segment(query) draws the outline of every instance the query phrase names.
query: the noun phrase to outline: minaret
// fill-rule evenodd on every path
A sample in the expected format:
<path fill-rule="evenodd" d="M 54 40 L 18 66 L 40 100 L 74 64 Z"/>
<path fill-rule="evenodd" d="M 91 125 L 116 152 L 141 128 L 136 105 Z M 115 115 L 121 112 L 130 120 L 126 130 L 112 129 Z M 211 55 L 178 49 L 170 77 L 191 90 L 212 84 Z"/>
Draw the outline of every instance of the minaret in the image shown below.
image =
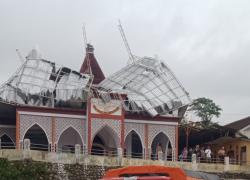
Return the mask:
<path fill-rule="evenodd" d="M 102 80 L 106 79 L 105 78 L 104 74 L 97 61 L 94 55 L 94 48 L 91 44 L 87 44 L 86 51 L 86 53 L 83 64 L 82 65 L 79 73 L 90 74 L 94 76 L 93 83 L 94 84 L 99 84 Z"/>

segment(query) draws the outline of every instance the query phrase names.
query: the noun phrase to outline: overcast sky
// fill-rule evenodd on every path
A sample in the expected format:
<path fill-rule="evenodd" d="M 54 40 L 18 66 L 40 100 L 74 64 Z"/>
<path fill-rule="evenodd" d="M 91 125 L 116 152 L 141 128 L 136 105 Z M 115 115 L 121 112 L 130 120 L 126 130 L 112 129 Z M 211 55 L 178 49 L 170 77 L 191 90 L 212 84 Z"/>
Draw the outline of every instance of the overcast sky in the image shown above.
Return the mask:
<path fill-rule="evenodd" d="M 11 76 L 21 63 L 14 49 L 19 49 L 24 56 L 36 45 L 40 47 L 45 59 L 79 70 L 84 57 L 84 47 L 82 31 L 82 24 L 86 23 L 87 39 L 95 46 L 95 55 L 106 76 L 126 65 L 128 56 L 117 26 L 119 18 L 121 21 L 133 53 L 139 56 L 155 56 L 164 61 L 170 67 L 189 93 L 193 99 L 199 97 L 207 97 L 212 99 L 223 108 L 222 117 L 213 120 L 224 124 L 228 123 L 250 115 L 250 0 L 210 0 L 205 1 L 197 0 L 170 1 L 166 0 L 126 0 L 122 1 L 114 0 L 85 1 L 81 0 L 21 0 L 0 0 L 0 83 L 4 82 Z"/>

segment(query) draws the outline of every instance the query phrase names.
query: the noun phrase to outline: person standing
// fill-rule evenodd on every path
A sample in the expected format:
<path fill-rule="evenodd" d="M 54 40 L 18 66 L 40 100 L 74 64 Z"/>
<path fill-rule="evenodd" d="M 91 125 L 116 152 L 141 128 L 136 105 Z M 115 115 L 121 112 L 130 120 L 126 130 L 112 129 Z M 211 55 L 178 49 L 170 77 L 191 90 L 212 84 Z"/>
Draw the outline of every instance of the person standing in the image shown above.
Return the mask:
<path fill-rule="evenodd" d="M 211 156 L 212 152 L 209 145 L 208 147 L 207 145 L 206 151 L 205 149 L 206 160 L 207 162 L 211 162 Z"/>
<path fill-rule="evenodd" d="M 184 147 L 183 151 L 182 152 L 182 157 L 183 161 L 187 161 L 188 152 L 187 147 Z"/>
<path fill-rule="evenodd" d="M 192 160 L 193 149 L 190 147 L 188 151 L 187 158 L 190 163 Z"/>
<path fill-rule="evenodd" d="M 198 145 L 196 145 L 194 152 L 195 155 L 196 153 L 196 157 L 198 161 L 199 163 L 200 161 L 201 155 L 200 150 L 200 146 Z"/>
<path fill-rule="evenodd" d="M 225 149 L 223 145 L 219 150 L 218 153 L 219 160 L 220 162 L 224 162 L 225 153 Z"/>
<path fill-rule="evenodd" d="M 203 147 L 202 145 L 200 152 L 201 156 L 200 154 L 201 158 L 201 162 L 204 162 L 206 158 L 205 151 L 204 145 Z"/>
<path fill-rule="evenodd" d="M 230 145 L 229 150 L 227 153 L 227 155 L 229 158 L 230 163 L 234 163 L 235 161 L 235 156 L 234 151 L 232 147 L 232 145 Z"/>

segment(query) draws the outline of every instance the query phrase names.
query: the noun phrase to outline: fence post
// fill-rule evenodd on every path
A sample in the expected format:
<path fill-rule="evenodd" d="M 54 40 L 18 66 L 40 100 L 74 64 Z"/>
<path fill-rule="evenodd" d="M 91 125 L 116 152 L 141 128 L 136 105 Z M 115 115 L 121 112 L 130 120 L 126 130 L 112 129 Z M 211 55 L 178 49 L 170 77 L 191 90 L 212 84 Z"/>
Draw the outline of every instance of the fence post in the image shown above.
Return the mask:
<path fill-rule="evenodd" d="M 197 159 L 196 154 L 192 154 L 192 170 L 196 171 L 197 169 Z"/>
<path fill-rule="evenodd" d="M 21 139 L 19 142 L 19 149 L 23 149 L 23 141 Z"/>
<path fill-rule="evenodd" d="M 147 153 L 148 151 L 147 155 L 147 159 L 150 160 L 151 158 L 151 148 L 149 146 Z"/>
<path fill-rule="evenodd" d="M 230 167 L 229 166 L 229 157 L 224 157 L 224 171 L 229 171 Z"/>
<path fill-rule="evenodd" d="M 162 162 L 163 158 L 163 152 L 158 152 L 158 160 L 161 160 Z"/>
<path fill-rule="evenodd" d="M 176 156 L 176 148 L 173 147 L 172 150 L 172 161 L 178 161 L 178 153 Z"/>
<path fill-rule="evenodd" d="M 58 153 L 57 152 L 57 144 L 55 142 L 54 147 L 54 152 Z"/>
<path fill-rule="evenodd" d="M 52 152 L 53 150 L 53 146 L 51 142 L 50 142 L 48 146 L 48 152 Z"/>
<path fill-rule="evenodd" d="M 88 150 L 86 144 L 84 144 L 83 147 L 83 160 L 84 168 L 86 169 L 88 165 Z"/>
<path fill-rule="evenodd" d="M 30 159 L 31 158 L 30 145 L 30 139 L 24 139 L 23 148 L 23 159 Z"/>
<path fill-rule="evenodd" d="M 86 146 L 86 144 L 84 144 L 83 147 L 83 156 L 86 156 L 88 154 L 88 150 Z"/>
<path fill-rule="evenodd" d="M 117 149 L 118 153 L 118 165 L 121 166 L 123 154 L 123 152 L 122 148 L 119 148 Z"/>
<path fill-rule="evenodd" d="M 80 155 L 81 151 L 80 153 L 81 149 L 81 148 L 80 144 L 75 144 L 75 155 L 76 163 L 79 163 L 80 161 Z"/>

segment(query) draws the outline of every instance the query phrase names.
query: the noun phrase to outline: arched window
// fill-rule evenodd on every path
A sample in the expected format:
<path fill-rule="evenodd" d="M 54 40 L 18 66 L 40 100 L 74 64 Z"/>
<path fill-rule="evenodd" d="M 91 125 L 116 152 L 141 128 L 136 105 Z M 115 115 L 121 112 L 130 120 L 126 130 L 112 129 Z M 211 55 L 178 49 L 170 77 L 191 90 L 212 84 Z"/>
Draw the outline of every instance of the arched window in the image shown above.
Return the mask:
<path fill-rule="evenodd" d="M 151 145 L 151 158 L 153 159 L 157 159 L 162 158 L 160 159 L 166 160 L 169 156 L 170 150 L 171 152 L 171 157 L 172 155 L 172 150 L 170 141 L 168 137 L 165 133 L 161 132 L 155 136 Z M 160 157 L 161 156 L 163 157 Z"/>
<path fill-rule="evenodd" d="M 125 150 L 123 151 L 127 151 L 125 153 L 127 157 L 138 158 L 142 158 L 143 156 L 143 148 L 141 140 L 138 134 L 133 130 L 126 136 L 125 143 Z"/>
<path fill-rule="evenodd" d="M 48 139 L 46 134 L 45 131 L 38 125 L 36 124 L 29 128 L 25 134 L 24 139 L 30 139 L 30 148 L 33 150 L 39 150 L 48 151 L 49 149 Z"/>
<path fill-rule="evenodd" d="M 0 137 L 1 139 L 1 148 L 4 149 L 14 149 L 15 147 L 15 145 L 11 138 L 7 135 L 5 134 L 4 134 Z"/>
<path fill-rule="evenodd" d="M 75 148 L 75 145 L 78 144 L 82 146 L 83 146 L 83 143 L 81 137 L 77 131 L 74 128 L 70 127 L 63 131 L 64 132 L 60 135 L 57 146 L 59 151 L 66 152 L 74 152 Z"/>
<path fill-rule="evenodd" d="M 97 155 L 108 155 L 113 156 L 117 155 L 117 149 L 119 146 L 119 138 L 115 131 L 110 128 L 109 126 L 105 126 L 94 136 L 92 144 L 91 153 Z"/>

